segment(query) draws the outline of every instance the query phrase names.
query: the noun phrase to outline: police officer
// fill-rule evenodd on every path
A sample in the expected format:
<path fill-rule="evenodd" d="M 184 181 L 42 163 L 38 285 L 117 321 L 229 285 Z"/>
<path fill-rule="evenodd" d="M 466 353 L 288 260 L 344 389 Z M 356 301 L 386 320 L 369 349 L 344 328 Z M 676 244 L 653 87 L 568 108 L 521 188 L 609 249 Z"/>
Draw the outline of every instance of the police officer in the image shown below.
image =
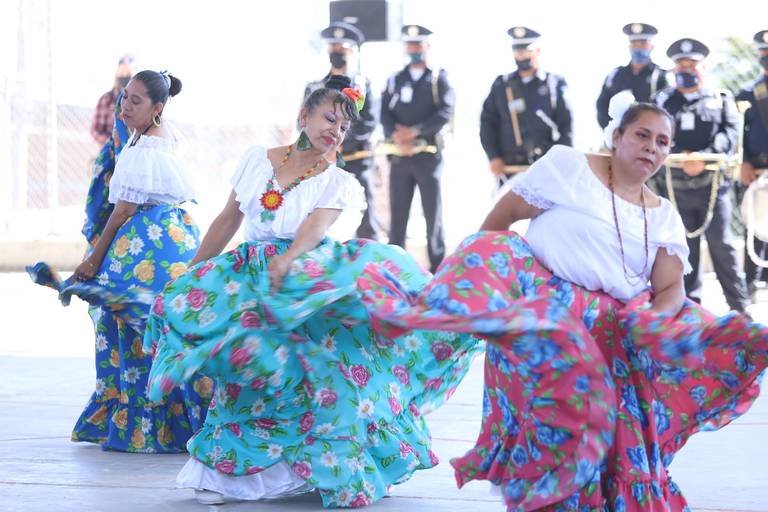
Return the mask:
<path fill-rule="evenodd" d="M 383 229 L 376 216 L 373 205 L 373 155 L 371 143 L 371 136 L 376 126 L 376 122 L 372 107 L 373 99 L 371 93 L 370 80 L 359 73 L 357 59 L 360 47 L 364 41 L 364 34 L 354 25 L 341 22 L 333 22 L 321 32 L 321 37 L 327 44 L 329 58 L 331 66 L 329 73 L 323 79 L 307 84 L 304 95 L 304 99 L 315 90 L 325 85 L 329 78 L 334 75 L 346 75 L 350 77 L 353 85 L 365 94 L 365 101 L 358 120 L 353 122 L 346 135 L 340 151 L 345 162 L 344 168 L 355 176 L 364 188 L 368 205 L 356 233 L 357 238 L 377 239 L 377 231 Z"/>
<path fill-rule="evenodd" d="M 517 26 L 507 30 L 513 41 L 512 48 L 517 70 L 506 75 L 501 75 L 496 78 L 482 108 L 480 126 L 481 143 L 489 161 L 491 172 L 503 181 L 506 172 L 513 167 L 523 169 L 541 156 L 554 144 L 572 145 L 572 115 L 565 96 L 566 82 L 562 77 L 541 70 L 538 65 L 540 50 L 537 44 L 540 34 L 527 27 Z"/>
<path fill-rule="evenodd" d="M 656 102 L 674 116 L 676 124 L 672 153 L 686 153 L 690 152 L 727 154 L 735 152 L 738 136 L 738 116 L 732 96 L 726 91 L 716 91 L 706 87 L 702 80 L 702 62 L 709 52 L 708 47 L 696 39 L 686 38 L 674 42 L 666 52 L 675 65 L 674 69 L 676 85 L 658 93 Z M 738 269 L 730 228 L 732 209 L 730 179 L 725 176 L 721 167 L 719 171 L 707 171 L 703 160 L 686 161 L 671 169 L 672 192 L 670 199 L 675 200 L 688 234 L 696 234 L 703 227 L 715 271 L 728 304 L 733 310 L 744 312 L 748 304 L 746 284 Z M 687 296 L 698 302 L 701 298 L 700 255 L 700 236 L 688 237 L 690 252 L 689 261 L 694 270 L 684 277 Z M 719 185 L 717 193 L 710 205 L 712 187 Z M 711 222 L 706 225 L 710 209 L 712 215 Z"/>
<path fill-rule="evenodd" d="M 442 162 L 440 130 L 450 121 L 454 106 L 454 95 L 444 70 L 431 68 L 428 63 L 429 36 L 432 32 L 423 26 L 407 25 L 402 28 L 402 37 L 409 62 L 403 70 L 397 72 L 389 78 L 381 99 L 381 120 L 385 137 L 394 143 L 395 151 L 389 158 L 390 164 L 389 188 L 391 221 L 389 243 L 405 247 L 406 231 L 414 189 L 418 186 L 427 228 L 427 247 L 431 272 L 435 271 L 445 255 L 440 184 Z"/>
<path fill-rule="evenodd" d="M 599 125 L 604 129 L 610 121 L 608 110 L 610 99 L 619 92 L 625 90 L 630 90 L 638 103 L 652 101 L 657 92 L 668 87 L 667 73 L 651 60 L 651 53 L 653 49 L 652 39 L 658 32 L 654 26 L 643 23 L 631 23 L 623 26 L 623 32 L 628 36 L 631 59 L 630 63 L 625 66 L 616 67 L 607 75 L 600 94 L 597 100 L 597 116 Z"/>
<path fill-rule="evenodd" d="M 758 57 L 764 73 L 751 84 L 740 91 L 736 97 L 737 101 L 749 101 L 749 108 L 745 111 L 744 120 L 743 161 L 741 168 L 741 180 L 744 187 L 749 186 L 756 178 L 760 174 L 768 172 L 768 30 L 764 30 L 755 34 L 754 38 L 758 51 Z M 756 282 L 763 272 L 758 272 L 758 268 L 745 250 L 744 263 L 745 275 L 749 293 L 753 296 L 757 289 Z M 756 239 L 755 244 L 755 252 L 765 259 L 768 245 Z"/>

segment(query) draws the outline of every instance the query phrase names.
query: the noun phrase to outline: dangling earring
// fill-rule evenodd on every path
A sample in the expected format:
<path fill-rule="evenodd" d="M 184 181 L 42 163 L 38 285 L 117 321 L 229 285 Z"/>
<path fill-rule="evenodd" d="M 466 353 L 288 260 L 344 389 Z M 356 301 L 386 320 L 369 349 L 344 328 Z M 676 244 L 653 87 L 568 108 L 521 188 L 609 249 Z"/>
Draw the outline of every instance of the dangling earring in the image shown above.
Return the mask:
<path fill-rule="evenodd" d="M 306 151 L 312 148 L 312 145 L 310 140 L 306 133 L 302 130 L 299 136 L 296 147 L 298 151 Z"/>
<path fill-rule="evenodd" d="M 344 168 L 346 164 L 346 163 L 341 153 L 337 151 L 336 156 L 336 166 L 340 168 Z"/>
<path fill-rule="evenodd" d="M 153 124 L 157 127 L 160 127 L 161 123 L 161 119 L 159 114 L 156 114 L 152 119 Z"/>

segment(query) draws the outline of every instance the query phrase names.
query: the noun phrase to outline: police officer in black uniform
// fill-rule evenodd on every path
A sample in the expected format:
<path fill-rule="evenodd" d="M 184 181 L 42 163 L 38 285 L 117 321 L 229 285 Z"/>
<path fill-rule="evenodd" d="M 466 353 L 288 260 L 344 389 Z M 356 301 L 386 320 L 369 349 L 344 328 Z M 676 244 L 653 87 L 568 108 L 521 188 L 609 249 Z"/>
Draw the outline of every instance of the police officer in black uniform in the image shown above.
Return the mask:
<path fill-rule="evenodd" d="M 677 119 L 672 153 L 699 153 L 730 154 L 735 151 L 738 137 L 738 115 L 735 103 L 729 92 L 709 89 L 702 81 L 701 63 L 709 52 L 708 47 L 696 39 L 686 38 L 674 42 L 666 52 L 675 63 L 674 69 L 676 85 L 658 93 L 656 102 Z M 714 268 L 728 304 L 733 310 L 744 312 L 749 302 L 745 282 L 739 272 L 730 227 L 732 212 L 731 181 L 724 173 L 724 168 L 712 171 L 705 169 L 705 161 L 700 159 L 671 167 L 672 194 L 663 186 L 662 190 L 675 201 L 687 231 L 693 235 L 703 227 Z M 694 270 L 684 278 L 687 295 L 698 303 L 701 299 L 700 254 L 700 236 L 688 237 L 690 252 L 689 261 Z M 711 205 L 712 219 L 706 226 L 713 186 L 719 187 Z"/>
<path fill-rule="evenodd" d="M 516 26 L 507 31 L 513 40 L 512 48 L 517 70 L 507 75 L 501 75 L 496 78 L 482 108 L 480 126 L 481 143 L 489 161 L 491 172 L 501 180 L 514 168 L 522 170 L 541 156 L 554 144 L 572 145 L 572 116 L 566 97 L 566 82 L 562 77 L 541 70 L 538 65 L 540 50 L 537 44 L 540 34 L 528 27 Z"/>
<path fill-rule="evenodd" d="M 391 221 L 389 243 L 405 247 L 406 231 L 414 189 L 418 185 L 427 229 L 427 246 L 431 272 L 435 271 L 445 255 L 440 184 L 442 161 L 440 132 L 451 119 L 454 106 L 454 95 L 444 70 L 431 68 L 428 64 L 429 36 L 431 31 L 420 25 L 406 25 L 401 31 L 409 63 L 405 68 L 390 77 L 381 98 L 381 119 L 385 137 L 392 141 L 395 151 L 390 157 L 390 183 L 389 188 Z"/>
<path fill-rule="evenodd" d="M 623 32 L 628 36 L 631 59 L 630 63 L 625 66 L 616 67 L 607 75 L 596 104 L 598 123 L 604 129 L 610 121 L 608 110 L 610 99 L 616 94 L 624 90 L 630 90 L 638 103 L 652 101 L 657 92 L 668 87 L 667 73 L 651 60 L 651 53 L 653 49 L 652 39 L 658 32 L 654 26 L 643 23 L 631 23 L 623 26 Z"/>
<path fill-rule="evenodd" d="M 744 187 L 748 186 L 761 174 L 768 172 L 768 29 L 755 33 L 754 38 L 758 51 L 758 57 L 764 73 L 751 84 L 740 91 L 735 100 L 749 102 L 749 107 L 745 112 L 744 119 L 743 162 L 741 168 L 741 180 Z M 750 295 L 754 296 L 757 287 L 756 282 L 764 279 L 765 272 L 755 264 L 745 250 L 744 261 L 745 276 Z M 755 239 L 755 252 L 765 260 L 768 245 Z"/>
<path fill-rule="evenodd" d="M 377 239 L 377 231 L 383 229 L 376 216 L 373 205 L 373 188 L 372 183 L 374 170 L 371 137 L 376 125 L 376 121 L 372 107 L 373 99 L 371 93 L 370 80 L 358 72 L 357 59 L 360 47 L 364 41 L 364 34 L 354 25 L 341 22 L 335 22 L 321 32 L 321 37 L 327 44 L 331 68 L 328 74 L 320 80 L 307 84 L 304 95 L 304 99 L 315 90 L 323 86 L 332 75 L 345 75 L 350 77 L 353 86 L 365 94 L 365 102 L 358 118 L 351 126 L 346 135 L 340 151 L 345 162 L 344 169 L 355 175 L 365 191 L 368 207 L 356 232 L 357 238 Z"/>

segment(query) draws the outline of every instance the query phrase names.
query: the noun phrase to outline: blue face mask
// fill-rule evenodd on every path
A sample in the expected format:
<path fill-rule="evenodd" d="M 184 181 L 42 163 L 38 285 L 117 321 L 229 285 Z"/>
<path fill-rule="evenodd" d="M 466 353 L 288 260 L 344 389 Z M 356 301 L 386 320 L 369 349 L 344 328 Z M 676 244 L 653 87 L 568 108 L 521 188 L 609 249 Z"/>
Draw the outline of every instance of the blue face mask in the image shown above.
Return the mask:
<path fill-rule="evenodd" d="M 631 50 L 631 59 L 633 63 L 640 64 L 645 64 L 650 61 L 650 51 L 646 49 L 642 48 L 635 48 Z"/>
<path fill-rule="evenodd" d="M 686 89 L 696 87 L 699 83 L 699 77 L 693 73 L 685 72 L 679 72 L 675 74 L 676 79 L 676 83 L 678 87 Z"/>
<path fill-rule="evenodd" d="M 760 62 L 763 68 L 768 72 L 768 55 L 763 55 L 765 56 L 760 57 Z"/>
<path fill-rule="evenodd" d="M 421 52 L 413 52 L 415 53 L 410 53 L 408 54 L 410 61 L 410 63 L 415 64 L 420 64 L 424 63 L 424 54 Z"/>

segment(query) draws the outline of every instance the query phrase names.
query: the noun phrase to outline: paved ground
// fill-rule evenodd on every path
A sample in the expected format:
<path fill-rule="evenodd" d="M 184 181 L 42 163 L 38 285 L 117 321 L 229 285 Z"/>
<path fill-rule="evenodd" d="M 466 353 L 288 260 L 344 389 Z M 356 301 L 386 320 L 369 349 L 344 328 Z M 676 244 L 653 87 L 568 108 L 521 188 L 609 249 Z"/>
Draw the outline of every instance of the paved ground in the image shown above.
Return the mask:
<path fill-rule="evenodd" d="M 101 452 L 97 447 L 69 442 L 69 432 L 92 390 L 94 376 L 91 327 L 84 303 L 75 300 L 70 308 L 60 308 L 51 291 L 29 284 L 24 274 L 0 274 L 0 305 L 5 333 L 0 342 L 0 511 L 77 511 L 110 512 L 218 510 L 222 512 L 320 510 L 320 500 L 315 494 L 287 501 L 254 504 L 228 504 L 222 507 L 205 507 L 194 502 L 191 491 L 174 490 L 174 477 L 185 461 L 185 455 L 148 456 Z M 720 432 L 696 435 L 683 449 L 669 470 L 696 512 L 734 511 L 768 512 L 768 470 L 763 465 L 768 458 L 768 397 L 763 396 L 747 414 Z M 372 511 L 503 511 L 501 503 L 488 493 L 488 484 L 473 482 L 460 491 L 455 486 L 447 459 L 469 449 L 479 427 L 482 372 L 482 359 L 478 360 L 450 403 L 430 416 L 437 451 L 444 461 L 435 469 L 417 474 L 412 480 L 395 488 L 393 496 L 367 508 Z M 705 287 L 705 305 L 720 313 L 725 307 L 717 284 L 710 278 Z M 768 321 L 768 302 L 753 307 L 755 318 Z"/>

